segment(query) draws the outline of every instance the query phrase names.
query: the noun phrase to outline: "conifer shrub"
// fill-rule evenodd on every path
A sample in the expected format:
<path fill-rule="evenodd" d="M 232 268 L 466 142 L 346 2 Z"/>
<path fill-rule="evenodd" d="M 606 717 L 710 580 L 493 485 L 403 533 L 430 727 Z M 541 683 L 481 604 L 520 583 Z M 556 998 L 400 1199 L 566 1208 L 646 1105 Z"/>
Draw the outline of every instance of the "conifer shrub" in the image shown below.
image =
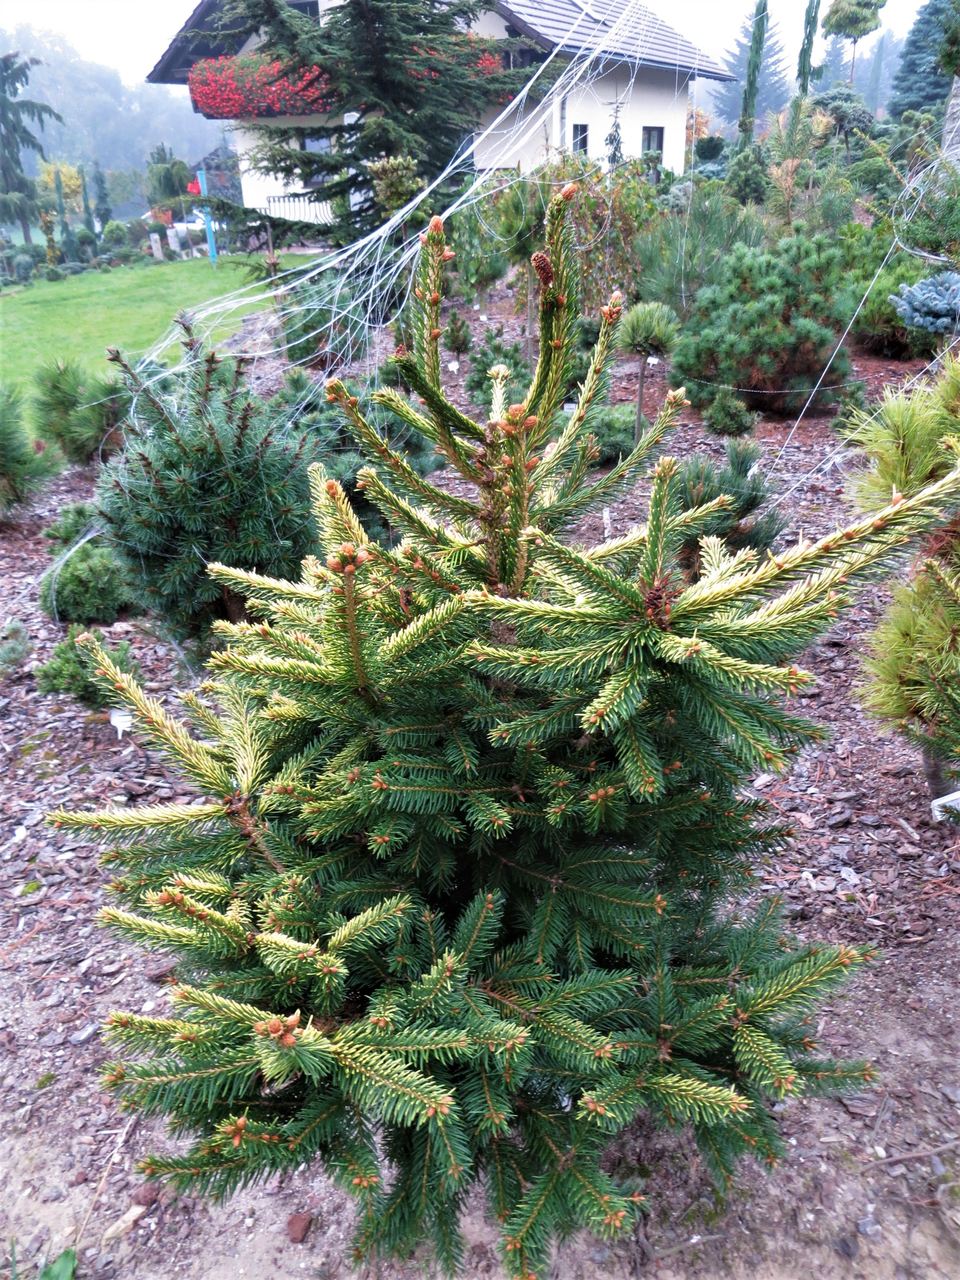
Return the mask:
<path fill-rule="evenodd" d="M 841 385 L 849 373 L 849 360 L 841 349 L 832 360 L 827 378 L 820 379 L 852 310 L 850 294 L 841 271 L 840 256 L 827 237 L 793 235 L 766 251 L 736 244 L 727 257 L 717 284 L 700 291 L 673 358 L 672 377 L 675 385 L 686 384 L 691 401 L 699 407 L 711 403 L 718 383 L 733 388 L 748 407 L 776 415 L 799 412 L 820 381 L 810 407 L 819 409 L 836 401 Z"/>
<path fill-rule="evenodd" d="M 873 280 L 874 271 L 857 284 L 855 291 L 866 296 L 861 308 L 853 323 L 852 334 L 858 347 L 867 352 L 889 358 L 901 359 L 932 353 L 937 341 L 920 329 L 912 329 L 899 314 L 895 304 L 901 286 L 915 284 L 925 273 L 923 263 L 906 256 L 887 267 Z"/>
<path fill-rule="evenodd" d="M 645 421 L 643 413 L 643 397 L 648 359 L 652 356 L 661 358 L 670 354 L 675 348 L 679 334 L 677 317 L 670 307 L 661 302 L 642 302 L 631 307 L 624 315 L 617 332 L 619 350 L 639 357 L 638 385 L 635 415 L 635 439 L 639 441 Z"/>
<path fill-rule="evenodd" d="M 10 618 L 0 622 L 0 678 L 7 678 L 16 673 L 29 657 L 33 647 L 26 627 L 20 619 Z"/>
<path fill-rule="evenodd" d="M 121 556 L 140 608 L 155 613 L 177 636 L 203 638 L 214 619 L 245 616 L 241 598 L 205 573 L 208 561 L 224 560 L 268 574 L 290 573 L 315 543 L 309 517 L 307 465 L 321 454 L 318 436 L 252 394 L 243 382 L 243 359 L 223 360 L 205 349 L 183 320 L 184 373 L 165 390 L 133 369 L 116 350 L 108 356 L 122 370 L 128 393 L 136 396 L 125 430 L 124 448 L 102 469 L 96 488 L 97 507 L 108 537 Z"/>
<path fill-rule="evenodd" d="M 33 259 L 28 253 L 22 253 L 15 256 L 13 260 L 13 273 L 17 283 L 21 285 L 26 285 L 30 283 L 33 277 L 35 264 Z"/>
<path fill-rule="evenodd" d="M 662 455 L 652 470 L 648 519 L 629 535 L 577 551 L 563 536 L 582 516 L 635 487 L 685 403 L 677 390 L 638 446 L 606 475 L 589 477 L 588 413 L 599 396 L 622 305 L 618 294 L 604 307 L 596 352 L 576 408 L 558 421 L 577 294 L 565 218 L 570 186 L 548 203 L 545 250 L 538 254 L 540 357 L 530 387 L 512 404 L 501 372 L 479 421 L 459 412 L 443 394 L 437 335 L 446 236 L 435 218 L 423 238 L 415 353 L 398 358 L 422 404 L 381 389 L 372 400 L 430 440 L 465 483 L 452 493 L 412 473 L 339 380 L 328 390 L 374 465 L 361 472 L 365 495 L 405 537 L 394 550 L 369 542 L 340 485 L 315 468 L 312 485 L 324 556 L 305 561 L 298 581 L 211 564 L 212 581 L 248 598 L 251 621 L 217 626 L 227 646 L 212 658 L 205 700 L 187 696 L 187 722 L 175 721 L 87 639 L 99 672 L 134 713 L 146 738 L 169 754 L 207 797 L 198 803 L 53 816 L 55 822 L 110 838 L 114 905 L 102 914 L 114 929 L 183 957 L 190 977 L 174 991 L 174 1017 L 114 1013 L 107 1030 L 120 1052 L 104 1079 L 131 1107 L 163 1116 L 194 1144 L 144 1161 L 146 1174 L 214 1195 L 317 1160 L 357 1199 L 356 1257 L 403 1255 L 430 1239 L 446 1272 L 464 1263 L 458 1220 L 470 1187 L 480 1181 L 502 1230 L 503 1259 L 512 1277 L 544 1275 L 553 1239 L 585 1225 L 611 1240 L 628 1236 L 644 1197 L 600 1166 L 609 1139 L 642 1111 L 663 1127 L 688 1127 L 721 1184 L 742 1153 L 773 1161 L 785 1152 L 771 1103 L 800 1094 L 862 1088 L 870 1068 L 823 1057 L 812 1040 L 815 1006 L 867 957 L 857 947 L 799 943 L 786 935 L 774 901 L 737 910 L 753 864 L 785 836 L 776 814 L 741 789 L 757 768 L 780 769 L 818 730 L 784 709 L 782 698 L 809 680 L 792 659 L 837 616 L 841 586 L 874 571 L 960 494 L 960 467 L 932 487 L 834 533 L 761 560 L 705 537 L 698 583 L 686 583 L 679 549 L 718 507 L 680 508 L 678 461 Z"/>
<path fill-rule="evenodd" d="M 497 329 L 486 329 L 482 342 L 475 346 L 470 353 L 470 370 L 465 380 L 465 388 L 474 406 L 482 406 L 490 403 L 491 389 L 490 370 L 499 366 L 508 369 L 507 395 L 511 402 L 521 398 L 530 376 L 530 369 L 521 342 L 508 343 L 504 340 L 502 326 Z"/>
<path fill-rule="evenodd" d="M 34 376 L 33 410 L 38 432 L 42 438 L 56 444 L 70 462 L 85 463 L 98 456 L 104 456 L 118 447 L 120 442 L 120 427 L 129 406 L 129 398 L 118 381 L 110 376 L 92 375 L 77 361 L 57 359 L 38 368 Z"/>
<path fill-rule="evenodd" d="M 368 322 L 363 308 L 344 282 L 323 276 L 316 280 L 309 280 L 295 285 L 283 299 L 282 315 L 286 356 L 291 363 L 324 369 L 338 367 L 355 359 L 360 353 Z"/>
<path fill-rule="evenodd" d="M 752 204 L 762 206 L 765 202 L 770 189 L 767 167 L 761 147 L 757 145 L 750 145 L 735 153 L 727 166 L 726 185 L 729 192 L 742 205 Z"/>
<path fill-rule="evenodd" d="M 731 387 L 721 386 L 715 389 L 713 397 L 704 410 L 704 422 L 713 434 L 734 437 L 749 434 L 755 427 L 758 415 L 750 410 Z"/>
<path fill-rule="evenodd" d="M 726 465 L 718 466 L 710 457 L 695 454 L 684 463 L 679 473 L 679 499 L 682 510 L 693 510 L 717 503 L 717 511 L 681 544 L 677 557 L 688 579 L 695 582 L 702 570 L 701 543 L 703 536 L 720 538 L 731 556 L 745 549 L 758 553 L 769 551 L 785 528 L 785 522 L 776 509 L 760 510 L 770 496 L 765 476 L 755 468 L 761 454 L 760 447 L 751 441 L 728 440 L 726 446 Z"/>
<path fill-rule="evenodd" d="M 130 659 L 130 642 L 122 641 L 115 647 L 105 646 L 103 633 L 95 630 L 88 633 L 79 624 L 72 624 L 68 629 L 66 637 L 55 646 L 49 660 L 36 669 L 37 686 L 41 693 L 66 693 L 90 708 L 101 709 L 109 705 L 111 700 L 102 680 L 98 680 L 91 674 L 94 664 L 88 651 L 78 646 L 76 642 L 79 635 L 90 634 L 104 649 L 117 669 L 137 679 L 141 678 L 139 667 Z"/>
<path fill-rule="evenodd" d="M 906 581 L 900 584 L 870 642 L 865 703 L 876 716 L 922 748 L 931 795 L 939 796 L 950 790 L 950 778 L 960 772 L 960 517 L 955 513 L 928 537 Z M 950 473 L 960 449 L 960 360 L 947 356 L 937 379 L 910 392 L 888 390 L 878 409 L 853 415 L 850 439 L 865 450 L 869 465 L 857 479 L 855 491 L 860 507 L 869 507 L 880 493 L 911 496 Z"/>
<path fill-rule="evenodd" d="M 640 301 L 667 303 L 685 321 L 691 313 L 699 289 L 717 282 L 731 248 L 740 242 L 757 248 L 765 243 L 766 230 L 762 214 L 754 208 L 745 208 L 732 198 L 723 183 L 713 181 L 695 184 L 688 202 L 682 210 L 653 219 L 635 239 L 633 249 L 635 280 L 632 284 Z"/>
<path fill-rule="evenodd" d="M 111 624 L 123 612 L 135 610 L 136 600 L 132 583 L 122 563 L 112 547 L 99 540 L 93 539 L 66 550 L 41 578 L 39 596 L 41 607 L 55 620 L 65 623 L 74 622 Z"/>
<path fill-rule="evenodd" d="M 922 331 L 935 341 L 945 340 L 960 331 L 960 273 L 945 271 L 912 283 L 899 284 L 896 295 L 889 299 L 898 316 L 909 329 Z"/>
<path fill-rule="evenodd" d="M 589 428 L 596 441 L 595 465 L 600 466 L 610 465 L 629 455 L 634 446 L 635 420 L 635 408 L 630 404 L 602 404 L 595 408 L 590 417 Z"/>
<path fill-rule="evenodd" d="M 59 460 L 56 450 L 48 449 L 42 441 L 32 442 L 23 421 L 23 400 L 17 388 L 0 384 L 0 519 L 12 508 L 23 501 L 56 470 Z"/>
<path fill-rule="evenodd" d="M 443 341 L 445 348 L 452 353 L 459 356 L 465 354 L 470 350 L 472 341 L 470 329 L 466 322 L 458 312 L 450 312 L 445 329 Z"/>

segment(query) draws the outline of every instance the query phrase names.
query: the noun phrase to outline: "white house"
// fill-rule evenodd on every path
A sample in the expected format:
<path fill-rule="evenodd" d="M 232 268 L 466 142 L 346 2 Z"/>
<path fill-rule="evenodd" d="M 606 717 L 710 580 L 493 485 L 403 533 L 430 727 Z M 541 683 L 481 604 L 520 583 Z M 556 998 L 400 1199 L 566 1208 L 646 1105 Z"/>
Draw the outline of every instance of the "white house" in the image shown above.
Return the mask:
<path fill-rule="evenodd" d="M 477 168 L 506 167 L 529 171 L 557 152 L 580 152 L 601 161 L 608 155 L 607 138 L 617 118 L 624 157 L 631 158 L 653 150 L 661 153 L 665 167 L 678 172 L 685 168 L 685 129 L 693 79 L 732 80 L 730 74 L 645 6 L 614 0 L 493 0 L 474 26 L 478 36 L 522 40 L 521 52 L 504 54 L 535 70 L 552 51 L 575 69 L 592 56 L 591 75 L 579 78 L 566 93 L 553 93 L 514 107 L 507 120 L 477 140 L 473 158 Z M 215 102 L 202 86 L 205 68 L 212 67 L 218 77 L 229 76 L 229 59 L 255 48 L 255 40 L 230 49 L 215 29 L 223 0 L 202 0 L 147 77 L 153 83 L 190 84 L 195 111 L 221 119 L 228 110 L 234 123 L 234 143 L 239 155 L 244 205 L 281 216 L 322 222 L 324 208 L 275 175 L 257 174 L 246 161 L 256 136 L 246 124 L 261 113 L 242 114 L 230 106 L 231 94 L 221 92 Z M 270 124 L 306 129 L 329 118 L 294 93 L 269 112 Z M 288 0 L 292 7 L 317 18 L 339 0 Z M 497 118 L 492 112 L 485 125 Z"/>

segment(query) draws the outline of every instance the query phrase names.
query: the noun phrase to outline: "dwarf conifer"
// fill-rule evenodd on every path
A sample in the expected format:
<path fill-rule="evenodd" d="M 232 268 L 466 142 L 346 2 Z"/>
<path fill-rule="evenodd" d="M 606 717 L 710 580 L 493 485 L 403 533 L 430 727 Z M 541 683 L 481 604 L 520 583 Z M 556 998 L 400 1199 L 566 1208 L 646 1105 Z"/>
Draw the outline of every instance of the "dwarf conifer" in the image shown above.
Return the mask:
<path fill-rule="evenodd" d="M 420 405 L 384 388 L 372 398 L 430 441 L 463 480 L 453 493 L 414 473 L 338 380 L 328 390 L 375 465 L 361 475 L 366 494 L 404 539 L 394 548 L 370 543 L 339 485 L 316 468 L 312 486 L 325 557 L 306 560 L 298 582 L 214 564 L 213 581 L 247 597 L 251 621 L 217 626 L 227 645 L 213 657 L 204 699 L 188 694 L 180 723 L 89 641 L 102 677 L 204 796 L 195 803 L 54 816 L 57 823 L 111 837 L 117 901 L 103 919 L 131 939 L 175 952 L 181 963 L 173 1016 L 114 1013 L 108 1033 L 122 1052 L 105 1079 L 132 1107 L 167 1116 L 193 1147 L 148 1158 L 146 1172 L 215 1195 L 316 1159 L 357 1199 L 356 1255 L 405 1254 L 429 1238 L 447 1272 L 461 1265 L 460 1209 L 475 1182 L 485 1187 L 511 1276 L 543 1275 L 553 1239 L 583 1225 L 612 1240 L 628 1234 L 643 1199 L 600 1167 L 605 1144 L 641 1111 L 665 1127 L 690 1127 L 710 1168 L 725 1182 L 741 1153 L 775 1161 L 783 1150 L 770 1102 L 864 1083 L 869 1068 L 819 1056 L 806 1014 L 866 957 L 855 947 L 796 943 L 785 935 L 773 900 L 747 912 L 733 909 L 757 859 L 785 835 L 774 815 L 740 788 L 755 769 L 781 769 L 815 729 L 783 708 L 782 699 L 809 679 L 791 659 L 836 616 L 848 584 L 882 562 L 960 492 L 960 468 L 922 492 L 833 534 L 762 559 L 706 537 L 696 584 L 684 579 L 679 549 L 724 503 L 681 509 L 677 460 L 662 454 L 653 467 L 647 520 L 623 536 L 588 550 L 569 540 L 581 515 L 613 500 L 646 473 L 685 402 L 677 390 L 636 448 L 603 476 L 587 476 L 595 446 L 587 439 L 622 309 L 619 294 L 603 307 L 598 342 L 575 409 L 560 414 L 578 302 L 564 218 L 571 187 L 548 203 L 545 250 L 538 253 L 540 359 L 523 399 L 510 403 L 496 374 L 489 415 L 477 421 L 453 407 L 440 385 L 440 286 L 447 249 L 439 218 L 426 231 L 416 289 L 420 301 L 414 353 L 397 360 Z"/>

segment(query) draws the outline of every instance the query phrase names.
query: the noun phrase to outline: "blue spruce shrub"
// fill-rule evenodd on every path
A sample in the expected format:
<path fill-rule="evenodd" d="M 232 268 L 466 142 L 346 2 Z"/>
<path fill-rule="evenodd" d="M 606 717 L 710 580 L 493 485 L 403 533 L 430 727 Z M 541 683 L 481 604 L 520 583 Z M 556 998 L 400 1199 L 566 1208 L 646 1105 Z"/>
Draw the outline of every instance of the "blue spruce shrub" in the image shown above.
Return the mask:
<path fill-rule="evenodd" d="M 897 294 L 891 296 L 890 301 L 899 316 L 908 327 L 920 329 L 935 334 L 952 334 L 960 330 L 960 273 L 945 271 L 937 275 L 925 278 L 913 285 L 901 284 Z"/>

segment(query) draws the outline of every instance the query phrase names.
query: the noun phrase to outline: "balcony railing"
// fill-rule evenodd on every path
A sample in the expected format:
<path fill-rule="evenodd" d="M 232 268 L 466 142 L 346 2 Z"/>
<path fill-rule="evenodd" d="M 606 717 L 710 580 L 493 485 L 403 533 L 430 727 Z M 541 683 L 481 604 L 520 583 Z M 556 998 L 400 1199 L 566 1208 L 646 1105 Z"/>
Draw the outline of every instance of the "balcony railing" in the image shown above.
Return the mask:
<path fill-rule="evenodd" d="M 294 221 L 314 223 L 319 226 L 329 226 L 335 221 L 329 204 L 325 202 L 317 202 L 302 194 L 287 194 L 267 197 L 265 205 L 261 207 L 261 211 L 271 216 Z"/>

